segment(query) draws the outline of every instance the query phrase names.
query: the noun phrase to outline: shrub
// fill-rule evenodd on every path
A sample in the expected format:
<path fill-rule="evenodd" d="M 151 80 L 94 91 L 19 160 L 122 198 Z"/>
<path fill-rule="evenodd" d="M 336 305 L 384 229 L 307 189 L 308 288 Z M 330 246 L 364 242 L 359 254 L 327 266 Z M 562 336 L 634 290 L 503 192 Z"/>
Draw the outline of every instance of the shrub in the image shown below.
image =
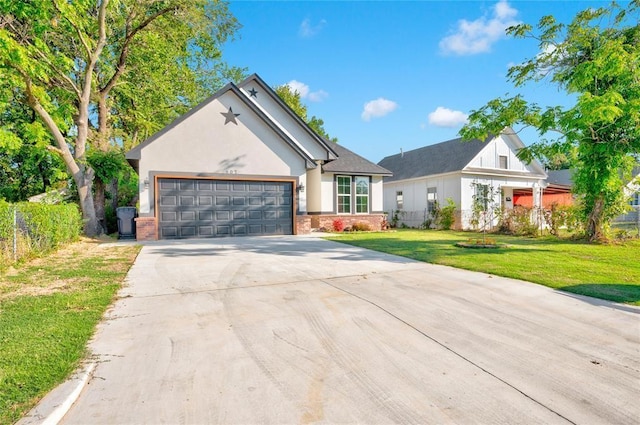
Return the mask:
<path fill-rule="evenodd" d="M 339 218 L 335 219 L 334 219 L 332 223 L 333 230 L 336 232 L 341 232 L 344 230 L 345 226 L 345 224 L 343 220 Z"/>
<path fill-rule="evenodd" d="M 453 225 L 455 221 L 455 215 L 456 205 L 452 198 L 446 198 L 447 205 L 441 208 L 439 216 L 441 217 L 439 222 L 441 229 L 446 230 L 450 230 Z"/>
<path fill-rule="evenodd" d="M 405 211 L 399 210 L 392 210 L 392 212 L 391 216 L 392 216 L 390 225 L 393 229 L 394 228 L 398 227 L 399 222 L 402 220 L 405 214 Z"/>
<path fill-rule="evenodd" d="M 499 228 L 500 232 L 512 234 L 516 235 L 531 236 L 537 235 L 538 229 L 531 219 L 533 210 L 534 209 L 522 206 L 515 206 L 513 209 L 509 209 L 504 211 L 501 217 L 500 226 Z"/>
<path fill-rule="evenodd" d="M 351 226 L 352 231 L 371 231 L 371 227 L 368 223 L 364 222 L 358 222 L 354 224 Z"/>

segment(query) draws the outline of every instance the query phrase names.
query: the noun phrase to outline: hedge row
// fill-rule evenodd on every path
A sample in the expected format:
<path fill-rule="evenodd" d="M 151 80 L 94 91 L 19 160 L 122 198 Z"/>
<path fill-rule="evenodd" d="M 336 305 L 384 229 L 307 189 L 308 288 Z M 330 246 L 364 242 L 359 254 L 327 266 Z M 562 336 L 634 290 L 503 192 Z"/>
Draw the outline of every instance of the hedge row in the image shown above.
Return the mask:
<path fill-rule="evenodd" d="M 66 243 L 76 240 L 81 233 L 82 225 L 82 218 L 78 207 L 74 204 L 55 205 L 34 203 L 26 203 L 10 204 L 0 199 L 0 267 L 5 267 L 20 259 L 32 257 L 48 252 Z M 16 212 L 14 221 L 14 211 Z"/>

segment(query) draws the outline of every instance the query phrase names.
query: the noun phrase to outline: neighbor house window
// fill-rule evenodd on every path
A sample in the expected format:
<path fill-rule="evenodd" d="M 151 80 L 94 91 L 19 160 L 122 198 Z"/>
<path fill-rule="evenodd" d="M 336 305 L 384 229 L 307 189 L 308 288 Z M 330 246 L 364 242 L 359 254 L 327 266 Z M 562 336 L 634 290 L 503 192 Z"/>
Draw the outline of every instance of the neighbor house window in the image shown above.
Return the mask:
<path fill-rule="evenodd" d="M 437 204 L 437 188 L 435 187 L 429 187 L 427 190 L 427 212 L 431 215 L 435 212 Z"/>
<path fill-rule="evenodd" d="M 403 209 L 403 192 L 401 191 L 397 191 L 396 194 L 396 209 L 400 210 Z"/>
<path fill-rule="evenodd" d="M 351 176 L 337 176 L 337 213 L 350 214 L 351 212 Z"/>
<path fill-rule="evenodd" d="M 508 157 L 506 156 L 500 155 L 499 158 L 499 168 L 504 169 L 508 169 Z"/>
<path fill-rule="evenodd" d="M 356 213 L 369 213 L 369 177 L 355 177 L 355 188 L 356 192 L 355 195 Z"/>
<path fill-rule="evenodd" d="M 640 192 L 637 192 L 631 196 L 630 205 L 636 207 L 640 206 Z"/>

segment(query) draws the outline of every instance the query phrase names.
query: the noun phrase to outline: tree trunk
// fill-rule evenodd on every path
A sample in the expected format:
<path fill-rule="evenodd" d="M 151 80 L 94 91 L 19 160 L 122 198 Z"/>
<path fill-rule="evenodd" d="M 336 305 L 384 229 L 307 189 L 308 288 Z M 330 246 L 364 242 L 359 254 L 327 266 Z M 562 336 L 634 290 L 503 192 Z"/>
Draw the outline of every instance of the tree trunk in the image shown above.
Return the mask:
<path fill-rule="evenodd" d="M 96 215 L 95 206 L 92 193 L 93 179 L 93 169 L 81 167 L 79 171 L 73 175 L 77 187 L 83 220 L 83 230 L 86 236 L 90 237 L 94 237 L 102 234 L 101 228 Z"/>
<path fill-rule="evenodd" d="M 604 239 L 604 233 L 602 224 L 603 222 L 604 200 L 602 196 L 598 196 L 595 201 L 592 210 L 591 210 L 587 219 L 586 234 L 590 242 L 593 242 Z"/>
<path fill-rule="evenodd" d="M 98 223 L 103 233 L 107 232 L 106 216 L 105 211 L 105 185 L 99 178 L 94 180 L 93 190 L 94 208 L 95 206 L 96 218 Z"/>

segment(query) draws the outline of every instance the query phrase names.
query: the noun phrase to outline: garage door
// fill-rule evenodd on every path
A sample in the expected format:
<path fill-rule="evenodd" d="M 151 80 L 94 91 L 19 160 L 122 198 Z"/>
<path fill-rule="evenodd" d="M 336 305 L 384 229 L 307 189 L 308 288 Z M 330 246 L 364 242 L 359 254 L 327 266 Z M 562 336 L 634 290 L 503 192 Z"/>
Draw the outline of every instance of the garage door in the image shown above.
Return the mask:
<path fill-rule="evenodd" d="M 158 220 L 159 239 L 201 238 L 256 235 L 280 235 L 293 233 L 293 199 L 291 182 L 242 181 L 221 180 L 158 178 Z"/>

